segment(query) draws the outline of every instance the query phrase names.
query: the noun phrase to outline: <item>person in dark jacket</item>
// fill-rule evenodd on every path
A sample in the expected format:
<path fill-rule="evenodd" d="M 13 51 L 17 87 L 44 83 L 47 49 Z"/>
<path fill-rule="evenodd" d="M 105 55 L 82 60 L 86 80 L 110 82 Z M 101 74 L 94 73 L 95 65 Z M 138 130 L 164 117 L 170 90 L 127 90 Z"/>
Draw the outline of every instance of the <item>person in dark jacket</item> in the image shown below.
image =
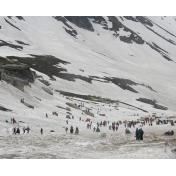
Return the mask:
<path fill-rule="evenodd" d="M 100 132 L 100 129 L 97 125 L 96 132 Z"/>
<path fill-rule="evenodd" d="M 76 128 L 75 133 L 77 136 L 79 134 L 79 130 L 77 126 Z"/>
<path fill-rule="evenodd" d="M 17 135 L 16 134 L 16 127 L 14 127 L 13 130 L 13 134 Z"/>
<path fill-rule="evenodd" d="M 43 135 L 43 128 L 41 128 L 40 131 L 41 135 Z"/>
<path fill-rule="evenodd" d="M 136 130 L 135 134 L 136 140 L 139 140 L 139 129 L 137 127 Z"/>
<path fill-rule="evenodd" d="M 16 130 L 16 134 L 20 134 L 20 131 L 19 126 Z"/>
<path fill-rule="evenodd" d="M 74 130 L 72 125 L 70 128 L 70 133 L 73 134 Z"/>
<path fill-rule="evenodd" d="M 143 131 L 141 127 L 139 130 L 139 140 L 143 140 L 144 131 Z"/>

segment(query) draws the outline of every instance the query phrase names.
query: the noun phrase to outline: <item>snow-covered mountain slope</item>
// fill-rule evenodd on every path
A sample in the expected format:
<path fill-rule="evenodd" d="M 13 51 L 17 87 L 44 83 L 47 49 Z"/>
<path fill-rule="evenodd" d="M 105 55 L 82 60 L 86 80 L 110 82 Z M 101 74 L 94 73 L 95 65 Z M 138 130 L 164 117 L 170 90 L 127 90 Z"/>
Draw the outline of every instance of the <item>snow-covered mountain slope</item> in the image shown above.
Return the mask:
<path fill-rule="evenodd" d="M 11 142 L 6 151 L 0 150 L 0 158 L 31 158 L 36 157 L 77 158 L 82 157 L 97 158 L 120 158 L 133 157 L 176 158 L 171 151 L 175 145 L 174 136 L 170 138 L 169 146 L 166 146 L 167 137 L 162 136 L 168 130 L 175 130 L 175 126 L 168 124 L 148 126 L 143 127 L 145 131 L 145 140 L 143 144 L 134 144 L 134 138 L 135 128 L 131 129 L 132 135 L 125 137 L 123 124 L 116 134 L 104 126 L 100 129 L 103 135 L 99 136 L 86 128 L 87 119 L 92 121 L 92 125 L 96 127 L 97 123 L 104 120 L 110 123 L 117 121 L 136 120 L 154 115 L 163 119 L 175 117 L 176 107 L 176 82 L 175 78 L 176 72 L 176 17 L 97 17 L 93 16 L 85 17 L 23 17 L 0 17 L 0 133 L 2 137 L 0 149 L 6 147 Z M 22 135 L 17 137 L 11 135 L 15 125 L 21 128 L 30 126 L 31 134 L 27 136 Z M 79 126 L 80 133 L 79 137 L 71 136 L 65 136 L 65 126 Z M 45 136 L 39 138 L 39 131 L 42 126 Z M 9 120 L 13 117 L 17 120 L 17 124 L 11 124 Z M 151 155 L 144 152 L 151 150 Z M 74 118 L 68 119 L 67 115 Z M 120 146 L 118 151 L 116 145 Z M 102 136 L 106 134 L 107 138 Z M 164 151 L 169 148 L 168 152 Z M 111 149 L 112 153 L 108 154 Z"/>
<path fill-rule="evenodd" d="M 0 17 L 0 56 L 10 58 L 9 60 L 16 59 L 23 63 L 27 63 L 32 68 L 40 75 L 42 74 L 50 76 L 46 78 L 50 83 L 51 88 L 78 94 L 91 95 L 117 100 L 141 107 L 147 108 L 147 104 L 137 100 L 137 99 L 145 101 L 146 99 L 155 100 L 166 109 L 176 111 L 175 92 L 176 83 L 175 79 L 176 65 L 176 54 L 175 50 L 176 46 L 176 33 L 174 30 L 176 26 L 176 17 L 129 17 L 124 17 Z M 49 63 L 51 59 L 49 56 L 53 56 L 53 60 Z M 49 80 L 52 76 L 56 80 Z M 46 57 L 43 61 L 41 55 Z M 46 65 L 42 70 L 43 65 Z"/>

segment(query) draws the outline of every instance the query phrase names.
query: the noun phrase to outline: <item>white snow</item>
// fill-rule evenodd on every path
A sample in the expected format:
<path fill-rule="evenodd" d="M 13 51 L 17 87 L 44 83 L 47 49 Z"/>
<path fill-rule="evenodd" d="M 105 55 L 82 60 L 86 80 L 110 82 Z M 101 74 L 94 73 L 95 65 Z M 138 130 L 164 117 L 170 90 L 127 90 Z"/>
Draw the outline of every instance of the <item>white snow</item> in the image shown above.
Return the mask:
<path fill-rule="evenodd" d="M 162 134 L 171 129 L 175 130 L 175 126 L 166 125 L 156 126 L 157 125 L 144 127 L 145 135 L 143 142 L 136 142 L 134 137 L 135 129 L 132 130 L 132 134 L 128 136 L 125 135 L 125 128 L 121 127 L 118 131 L 114 133 L 105 128 L 98 134 L 86 129 L 86 122 L 79 122 L 79 117 L 92 119 L 94 125 L 102 120 L 108 119 L 110 121 L 138 119 L 140 117 L 145 117 L 155 113 L 158 115 L 167 117 L 176 115 L 176 83 L 175 79 L 176 71 L 174 62 L 169 62 L 158 53 L 145 44 L 141 45 L 135 43 L 129 44 L 123 42 L 118 38 L 113 37 L 112 32 L 104 29 L 99 24 L 92 24 L 96 32 L 91 32 L 77 27 L 69 23 L 79 33 L 76 39 L 67 34 L 63 28 L 63 23 L 57 21 L 51 17 L 24 17 L 25 21 L 5 18 L 22 30 L 20 31 L 14 28 L 4 21 L 4 17 L 0 17 L 0 24 L 2 28 L 0 30 L 0 39 L 16 44 L 15 40 L 19 40 L 29 44 L 23 46 L 23 50 L 19 51 L 5 46 L 0 47 L 0 56 L 4 57 L 9 56 L 29 56 L 29 54 L 48 55 L 52 55 L 70 63 L 66 65 L 61 65 L 69 73 L 86 76 L 113 77 L 128 79 L 138 83 L 147 85 L 152 87 L 157 92 L 154 92 L 143 86 L 131 86 L 140 93 L 135 93 L 122 89 L 118 86 L 112 83 L 107 83 L 93 80 L 91 84 L 79 79 L 73 81 L 69 81 L 55 77 L 57 81 L 51 81 L 48 76 L 35 70 L 38 75 L 40 75 L 51 83 L 50 87 L 54 93 L 53 97 L 41 89 L 46 86 L 37 80 L 30 87 L 26 86 L 24 92 L 3 81 L 0 81 L 0 105 L 13 111 L 9 112 L 0 111 L 0 158 L 176 158 L 175 153 L 171 152 L 175 144 L 175 136 L 168 138 Z M 65 103 L 70 102 L 80 104 L 80 99 L 69 98 L 60 94 L 53 90 L 61 90 L 83 95 L 93 95 L 121 101 L 146 110 L 148 113 L 143 112 L 135 108 L 119 104 L 118 109 L 114 108 L 112 104 L 110 106 L 102 103 L 95 104 L 91 101 L 85 102 L 85 106 L 92 109 L 96 117 L 93 118 L 81 113 L 83 111 L 71 108 L 71 112 L 75 118 L 69 121 L 68 128 L 71 125 L 80 127 L 80 135 L 76 136 L 75 135 L 65 134 L 66 118 L 67 110 L 55 106 L 60 106 L 64 108 L 68 107 Z M 168 52 L 168 55 L 175 61 L 176 54 L 175 50 L 176 46 L 169 43 L 145 28 L 141 23 L 125 20 L 121 22 L 137 33 L 146 41 L 155 43 Z M 30 125 L 31 130 L 30 134 L 16 136 L 11 134 L 13 125 L 4 121 L 13 117 L 18 121 L 22 121 L 25 123 L 19 123 L 20 128 Z M 162 19 L 158 17 L 148 17 L 153 21 L 175 35 L 174 28 L 176 24 L 173 18 Z M 136 101 L 136 99 L 141 97 L 152 99 L 156 99 L 158 103 L 169 108 L 169 110 L 165 111 L 155 109 L 150 105 Z M 163 36 L 176 42 L 176 38 L 155 25 L 151 28 Z M 26 102 L 36 107 L 31 109 L 20 103 L 20 98 L 24 98 Z M 102 117 L 97 114 L 99 107 L 106 116 Z M 120 30 L 120 35 L 130 35 L 126 32 Z M 44 128 L 44 135 L 40 136 L 40 128 Z M 55 111 L 59 113 L 58 117 L 51 115 Z M 102 133 L 106 133 L 106 137 L 102 137 Z M 49 118 L 44 117 L 48 112 Z M 110 29 L 112 23 L 108 22 Z M 51 134 L 50 130 L 56 131 Z M 168 21 L 172 23 L 168 26 Z M 85 72 L 80 72 L 81 68 Z"/>

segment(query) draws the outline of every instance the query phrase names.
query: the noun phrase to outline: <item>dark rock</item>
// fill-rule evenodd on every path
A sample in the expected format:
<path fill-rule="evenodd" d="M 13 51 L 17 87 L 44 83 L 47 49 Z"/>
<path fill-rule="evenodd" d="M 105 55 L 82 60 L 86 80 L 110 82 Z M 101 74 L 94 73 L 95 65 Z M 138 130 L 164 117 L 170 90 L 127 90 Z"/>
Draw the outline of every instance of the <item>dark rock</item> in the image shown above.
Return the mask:
<path fill-rule="evenodd" d="M 22 41 L 16 40 L 17 43 L 23 45 L 30 45 Z"/>
<path fill-rule="evenodd" d="M 168 110 L 168 108 L 161 105 L 157 104 L 157 101 L 156 100 L 152 100 L 145 98 L 139 98 L 135 100 L 148 104 L 153 105 L 154 108 L 164 110 Z"/>
<path fill-rule="evenodd" d="M 130 20 L 136 22 L 138 21 L 135 17 L 129 16 L 124 16 L 125 19 Z"/>
<path fill-rule="evenodd" d="M 92 19 L 94 20 L 91 22 L 96 23 L 102 25 L 104 29 L 108 30 L 108 25 L 106 20 L 101 16 L 90 16 L 87 18 Z"/>
<path fill-rule="evenodd" d="M 110 16 L 108 17 L 110 22 L 112 22 L 112 28 L 109 29 L 116 32 L 119 31 L 120 28 L 123 28 L 123 26 L 121 22 L 115 17 L 114 16 Z"/>
<path fill-rule="evenodd" d="M 21 16 L 16 16 L 17 19 L 25 21 L 25 19 Z"/>
<path fill-rule="evenodd" d="M 139 84 L 135 82 L 128 79 L 116 78 L 112 77 L 112 78 L 105 77 L 106 80 L 111 82 L 118 86 L 124 90 L 128 90 L 134 92 L 134 93 L 138 93 L 138 91 L 137 91 L 133 88 L 130 86 L 135 86 Z"/>
<path fill-rule="evenodd" d="M 0 110 L 3 111 L 10 112 L 13 111 L 2 106 L 0 106 Z"/>
<path fill-rule="evenodd" d="M 48 86 L 52 85 L 46 80 L 42 79 L 41 79 L 37 79 L 45 85 Z"/>
<path fill-rule="evenodd" d="M 72 26 L 68 24 L 68 20 L 64 17 L 60 16 L 54 16 L 53 18 L 57 20 L 58 21 L 62 22 L 67 28 L 64 27 L 65 31 L 69 34 L 75 38 L 76 38 L 77 34 L 77 31 L 75 29 L 74 30 Z"/>
<path fill-rule="evenodd" d="M 147 18 L 147 17 L 140 16 L 136 16 L 136 19 L 143 24 L 147 25 L 151 27 L 153 26 L 153 23 L 148 19 Z"/>
<path fill-rule="evenodd" d="M 77 34 L 77 31 L 72 29 L 73 30 L 70 30 L 64 27 L 65 31 L 72 36 L 76 38 Z"/>
<path fill-rule="evenodd" d="M 117 33 L 120 29 L 120 28 L 127 32 L 130 32 L 131 33 L 130 36 L 122 36 L 121 35 L 120 40 L 127 43 L 130 43 L 134 42 L 138 44 L 144 44 L 144 40 L 136 33 L 130 29 L 128 28 L 120 22 L 117 18 L 113 16 L 112 16 L 107 17 L 110 19 L 108 20 L 112 22 L 112 28 L 109 29 L 115 32 L 113 35 L 117 37 L 120 35 Z"/>
<path fill-rule="evenodd" d="M 90 21 L 89 22 L 89 17 L 85 16 L 65 16 L 66 19 L 72 23 L 79 27 L 93 32 L 94 30 L 92 25 Z"/>
<path fill-rule="evenodd" d="M 24 48 L 22 46 L 18 45 L 12 44 L 3 40 L 0 40 L 0 47 L 3 46 L 5 46 L 16 49 L 17 50 L 22 50 Z"/>
<path fill-rule="evenodd" d="M 7 82 L 20 89 L 20 90 L 24 90 L 23 89 L 25 85 L 29 85 L 29 83 L 33 83 L 35 79 L 35 75 L 33 71 L 31 71 L 29 67 L 27 65 L 23 64 L 16 64 L 12 63 L 14 64 L 8 64 L 0 65 L 0 80 L 3 80 Z"/>

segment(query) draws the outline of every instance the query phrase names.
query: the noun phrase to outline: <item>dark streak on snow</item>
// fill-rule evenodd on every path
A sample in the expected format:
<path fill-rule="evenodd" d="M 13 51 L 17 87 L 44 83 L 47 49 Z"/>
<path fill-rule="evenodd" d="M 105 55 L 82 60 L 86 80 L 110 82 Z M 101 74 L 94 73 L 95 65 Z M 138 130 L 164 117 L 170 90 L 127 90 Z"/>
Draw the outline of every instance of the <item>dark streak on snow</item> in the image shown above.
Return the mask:
<path fill-rule="evenodd" d="M 121 36 L 119 37 L 121 41 L 128 43 L 130 43 L 134 42 L 138 44 L 144 44 L 144 40 L 136 33 L 121 23 L 117 18 L 113 16 L 110 16 L 108 17 L 110 22 L 112 22 L 112 28 L 109 29 L 113 31 L 114 31 L 114 36 L 118 37 L 120 35 L 117 32 L 121 29 L 122 29 L 127 32 L 130 32 L 131 33 L 130 36 Z"/>
<path fill-rule="evenodd" d="M 84 29 L 88 30 L 92 32 L 94 31 L 94 29 L 90 21 L 89 22 L 89 17 L 85 16 L 65 16 L 66 19 L 77 26 Z"/>
<path fill-rule="evenodd" d="M 13 44 L 11 43 L 9 43 L 3 40 L 0 40 L 0 47 L 3 46 L 5 46 L 16 49 L 17 50 L 22 50 L 24 48 L 22 46 Z"/>
<path fill-rule="evenodd" d="M 92 95 L 84 95 L 68 92 L 67 92 L 59 90 L 54 90 L 57 92 L 58 92 L 63 95 L 66 96 L 78 98 L 91 101 L 105 103 L 109 104 L 110 103 L 119 103 L 135 108 L 144 112 L 149 112 L 143 109 L 132 105 L 118 100 L 113 100 L 108 98 L 104 98 Z"/>
<path fill-rule="evenodd" d="M 13 111 L 2 106 L 0 106 L 0 110 L 3 111 L 10 112 Z"/>
<path fill-rule="evenodd" d="M 166 54 L 169 53 L 154 43 L 150 43 L 146 42 L 146 44 L 152 48 L 154 50 L 163 56 L 166 60 L 171 61 L 175 62 Z"/>
<path fill-rule="evenodd" d="M 20 29 L 13 24 L 8 21 L 8 20 L 4 18 L 5 21 L 10 25 L 20 31 L 22 30 Z"/>
<path fill-rule="evenodd" d="M 158 104 L 156 100 L 153 100 L 145 98 L 139 98 L 135 100 L 148 104 L 153 105 L 153 108 L 163 110 L 168 110 L 168 108 L 164 106 Z"/>
<path fill-rule="evenodd" d="M 7 56 L 7 58 L 11 59 L 15 59 L 19 61 L 20 63 L 27 64 L 29 67 L 34 69 L 42 73 L 47 75 L 54 80 L 53 77 L 54 76 L 70 81 L 75 81 L 75 79 L 79 79 L 85 81 L 89 83 L 91 83 L 92 80 L 93 79 L 85 76 L 68 73 L 67 72 L 66 74 L 67 70 L 59 65 L 60 64 L 69 64 L 71 63 L 62 60 L 53 56 L 49 55 L 30 55 L 33 57 L 23 57 L 11 56 Z"/>
<path fill-rule="evenodd" d="M 25 19 L 21 16 L 16 16 L 17 19 L 25 21 Z"/>
<path fill-rule="evenodd" d="M 72 26 L 68 24 L 68 21 L 65 17 L 61 16 L 54 16 L 53 18 L 57 20 L 58 21 L 62 22 L 66 27 L 63 27 L 67 33 L 75 38 L 76 38 L 77 34 L 77 31 L 75 29 L 74 30 Z"/>
<path fill-rule="evenodd" d="M 18 44 L 25 45 L 30 45 L 22 41 L 16 40 L 15 40 Z"/>

